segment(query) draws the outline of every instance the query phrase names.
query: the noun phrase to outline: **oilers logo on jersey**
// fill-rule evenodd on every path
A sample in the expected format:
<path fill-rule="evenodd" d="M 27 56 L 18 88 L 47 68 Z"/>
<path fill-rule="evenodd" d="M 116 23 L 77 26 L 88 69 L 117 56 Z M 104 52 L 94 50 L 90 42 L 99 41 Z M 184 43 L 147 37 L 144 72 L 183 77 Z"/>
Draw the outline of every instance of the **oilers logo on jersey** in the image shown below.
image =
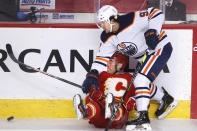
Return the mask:
<path fill-rule="evenodd" d="M 123 42 L 119 44 L 118 43 L 117 48 L 118 50 L 127 55 L 132 56 L 136 54 L 138 50 L 137 46 L 135 46 L 137 45 L 131 42 Z"/>

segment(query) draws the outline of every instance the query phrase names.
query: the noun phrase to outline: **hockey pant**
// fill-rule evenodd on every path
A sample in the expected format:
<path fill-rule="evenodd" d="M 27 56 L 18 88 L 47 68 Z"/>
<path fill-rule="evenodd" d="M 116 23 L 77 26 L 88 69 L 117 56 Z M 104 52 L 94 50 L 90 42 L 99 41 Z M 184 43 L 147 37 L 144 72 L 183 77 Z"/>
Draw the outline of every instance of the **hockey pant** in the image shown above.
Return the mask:
<path fill-rule="evenodd" d="M 85 119 L 89 119 L 89 123 L 94 125 L 95 127 L 100 128 L 105 128 L 107 125 L 110 119 L 105 119 L 105 104 L 104 99 L 94 99 L 94 97 L 88 96 L 87 96 L 85 100 L 86 105 L 87 109 L 88 118 Z M 133 110 L 135 107 L 135 101 L 131 98 L 132 99 L 128 99 L 128 101 L 124 104 L 124 108 L 122 105 L 120 108 L 117 114 L 117 115 L 111 125 L 110 128 L 113 128 L 118 129 L 123 127 L 127 121 L 129 116 L 129 111 Z M 116 102 L 115 104 L 117 104 Z"/>

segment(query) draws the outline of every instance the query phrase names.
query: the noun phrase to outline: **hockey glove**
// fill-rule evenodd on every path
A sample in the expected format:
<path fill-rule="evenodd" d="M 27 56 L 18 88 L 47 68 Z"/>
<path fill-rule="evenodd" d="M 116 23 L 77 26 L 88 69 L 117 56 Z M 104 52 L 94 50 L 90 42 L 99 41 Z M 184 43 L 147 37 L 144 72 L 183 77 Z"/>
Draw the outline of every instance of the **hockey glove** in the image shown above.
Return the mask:
<path fill-rule="evenodd" d="M 144 34 L 146 42 L 147 45 L 150 50 L 154 50 L 159 42 L 159 39 L 157 35 L 156 34 L 156 30 L 154 29 L 150 29 L 148 30 L 144 33 Z"/>
<path fill-rule="evenodd" d="M 87 72 L 86 78 L 83 83 L 82 86 L 82 91 L 87 94 L 88 93 L 89 93 L 91 89 L 91 85 L 92 86 L 97 90 L 99 84 L 98 79 L 99 74 L 97 70 L 91 70 L 88 74 Z"/>

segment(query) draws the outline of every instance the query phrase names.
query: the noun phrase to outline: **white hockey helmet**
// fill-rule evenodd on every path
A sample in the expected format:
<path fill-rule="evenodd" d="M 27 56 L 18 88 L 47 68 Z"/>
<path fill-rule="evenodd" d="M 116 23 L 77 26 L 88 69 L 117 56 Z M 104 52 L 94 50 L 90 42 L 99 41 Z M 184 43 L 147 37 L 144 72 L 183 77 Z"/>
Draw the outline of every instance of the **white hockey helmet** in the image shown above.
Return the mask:
<path fill-rule="evenodd" d="M 97 25 L 100 29 L 100 27 L 98 23 L 101 22 L 107 21 L 107 23 L 109 23 L 112 28 L 112 25 L 110 23 L 110 17 L 113 16 L 114 16 L 115 19 L 117 19 L 118 13 L 117 9 L 113 6 L 109 5 L 105 5 L 103 6 L 98 10 L 97 15 Z"/>
<path fill-rule="evenodd" d="M 98 10 L 97 15 L 97 16 L 98 21 L 105 21 L 110 22 L 110 17 L 113 16 L 116 18 L 117 18 L 118 13 L 117 9 L 113 6 L 109 5 L 106 5 L 104 6 Z"/>

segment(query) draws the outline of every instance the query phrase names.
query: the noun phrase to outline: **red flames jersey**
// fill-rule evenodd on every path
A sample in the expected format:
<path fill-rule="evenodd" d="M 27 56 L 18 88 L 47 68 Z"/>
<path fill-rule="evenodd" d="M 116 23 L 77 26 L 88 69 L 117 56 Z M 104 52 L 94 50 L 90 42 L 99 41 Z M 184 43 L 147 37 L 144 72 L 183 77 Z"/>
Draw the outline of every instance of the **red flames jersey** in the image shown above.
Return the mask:
<path fill-rule="evenodd" d="M 88 96 L 86 98 L 86 104 L 91 108 L 95 108 L 90 110 L 94 111 L 94 117 L 90 118 L 89 121 L 90 119 L 89 123 L 93 124 L 96 127 L 101 128 L 105 128 L 107 125 L 109 121 L 109 119 L 105 119 L 105 115 L 104 111 L 105 107 L 105 95 L 108 93 L 112 93 L 114 96 L 116 100 L 120 100 L 123 95 L 124 95 L 125 91 L 129 84 L 132 78 L 132 75 L 128 73 L 116 74 L 110 74 L 104 71 L 105 72 L 101 72 L 99 76 L 99 87 L 97 91 L 92 90 Z M 121 106 L 121 116 L 119 120 L 115 121 L 113 121 L 110 127 L 111 128 L 122 128 L 128 119 L 129 113 L 129 111 L 125 110 L 125 108 Z M 124 104 L 127 109 L 127 105 L 129 98 L 130 97 L 135 95 L 135 89 L 133 85 L 132 85 L 124 100 Z"/>
<path fill-rule="evenodd" d="M 105 96 L 108 93 L 112 93 L 116 99 L 122 99 L 120 98 L 124 95 L 125 91 L 127 88 L 132 78 L 132 75 L 130 73 L 114 74 L 110 74 L 104 71 L 105 72 L 100 73 L 99 80 L 99 90 L 101 90 L 104 94 Z M 126 98 L 125 97 L 125 101 L 127 101 L 128 97 L 136 95 L 135 94 L 135 89 L 133 85 L 130 88 L 129 92 L 126 94 L 128 94 Z"/>

